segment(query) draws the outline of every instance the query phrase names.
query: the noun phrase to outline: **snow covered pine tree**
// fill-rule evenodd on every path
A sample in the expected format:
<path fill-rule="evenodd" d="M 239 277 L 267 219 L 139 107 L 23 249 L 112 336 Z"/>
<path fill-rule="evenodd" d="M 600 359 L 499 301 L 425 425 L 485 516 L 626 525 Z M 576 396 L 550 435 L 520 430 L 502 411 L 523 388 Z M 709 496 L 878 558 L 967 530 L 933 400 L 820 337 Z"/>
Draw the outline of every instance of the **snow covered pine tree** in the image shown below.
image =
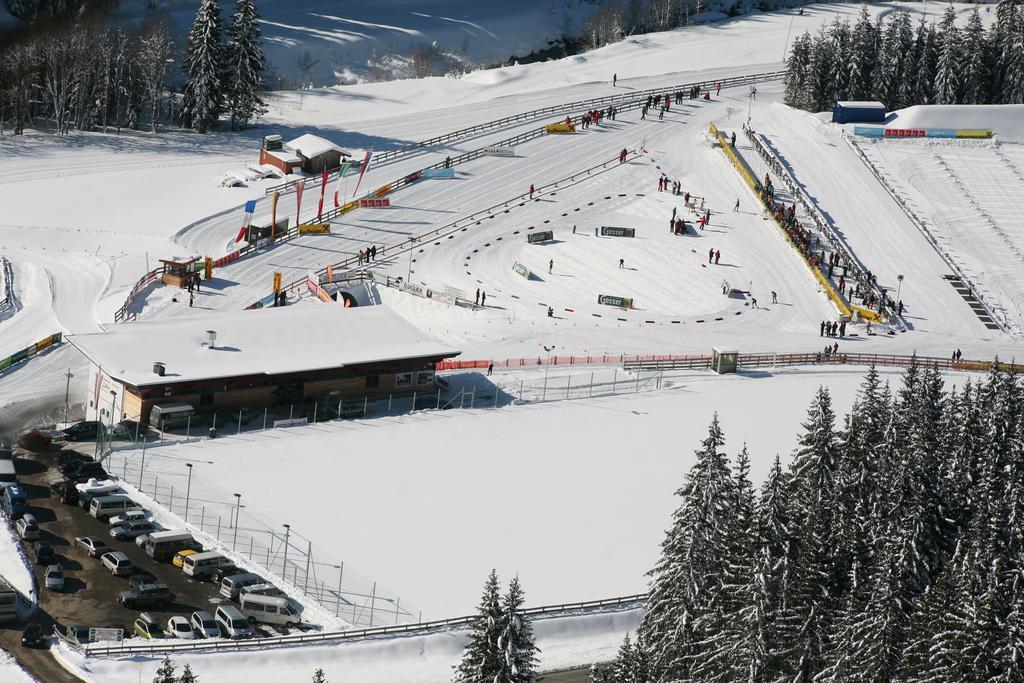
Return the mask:
<path fill-rule="evenodd" d="M 188 35 L 184 68 L 186 79 L 184 91 L 183 112 L 189 125 L 198 132 L 205 133 L 213 130 L 223 109 L 224 97 L 223 47 L 220 42 L 221 34 L 218 0 L 202 0 L 196 18 Z"/>
<path fill-rule="evenodd" d="M 229 31 L 230 37 L 225 49 L 225 69 L 226 89 L 232 130 L 244 129 L 249 121 L 261 117 L 266 111 L 265 103 L 260 96 L 260 92 L 263 88 L 262 78 L 267 64 L 261 44 L 261 32 L 259 26 L 259 15 L 252 0 L 237 0 Z"/>

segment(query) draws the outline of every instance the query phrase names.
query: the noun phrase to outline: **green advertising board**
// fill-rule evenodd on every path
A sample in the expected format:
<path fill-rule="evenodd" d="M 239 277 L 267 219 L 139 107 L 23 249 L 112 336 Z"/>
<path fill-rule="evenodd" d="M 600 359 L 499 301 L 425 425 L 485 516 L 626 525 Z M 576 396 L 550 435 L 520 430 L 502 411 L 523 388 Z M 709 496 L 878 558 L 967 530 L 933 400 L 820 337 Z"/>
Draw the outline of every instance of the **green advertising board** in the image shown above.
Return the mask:
<path fill-rule="evenodd" d="M 608 295 L 599 295 L 598 300 L 598 304 L 612 306 L 624 309 L 632 308 L 633 300 L 630 298 Z"/>
<path fill-rule="evenodd" d="M 528 243 L 536 243 L 545 241 L 549 241 L 554 239 L 552 231 L 542 231 L 540 232 L 532 233 L 527 236 Z"/>
<path fill-rule="evenodd" d="M 635 229 L 630 228 L 607 226 L 602 226 L 599 233 L 603 236 L 620 237 L 627 237 L 631 238 L 635 237 Z"/>
<path fill-rule="evenodd" d="M 514 272 L 515 272 L 523 277 L 528 280 L 531 278 L 531 271 L 525 266 L 519 262 L 515 262 L 512 268 Z"/>

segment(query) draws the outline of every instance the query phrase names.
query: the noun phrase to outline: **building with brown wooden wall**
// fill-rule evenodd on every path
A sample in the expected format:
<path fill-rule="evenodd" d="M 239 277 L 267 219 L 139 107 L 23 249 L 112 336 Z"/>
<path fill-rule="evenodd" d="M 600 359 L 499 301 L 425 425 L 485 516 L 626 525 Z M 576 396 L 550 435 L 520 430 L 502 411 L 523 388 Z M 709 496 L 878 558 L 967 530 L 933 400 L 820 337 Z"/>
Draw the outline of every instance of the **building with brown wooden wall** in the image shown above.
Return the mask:
<path fill-rule="evenodd" d="M 147 421 L 153 405 L 186 402 L 202 413 L 328 402 L 435 391 L 434 364 L 461 352 L 431 339 L 386 306 L 347 308 L 310 303 L 278 308 L 237 311 L 208 316 L 139 321 L 108 326 L 103 332 L 73 335 L 66 338 L 90 360 L 90 375 L 85 400 L 87 419 Z"/>

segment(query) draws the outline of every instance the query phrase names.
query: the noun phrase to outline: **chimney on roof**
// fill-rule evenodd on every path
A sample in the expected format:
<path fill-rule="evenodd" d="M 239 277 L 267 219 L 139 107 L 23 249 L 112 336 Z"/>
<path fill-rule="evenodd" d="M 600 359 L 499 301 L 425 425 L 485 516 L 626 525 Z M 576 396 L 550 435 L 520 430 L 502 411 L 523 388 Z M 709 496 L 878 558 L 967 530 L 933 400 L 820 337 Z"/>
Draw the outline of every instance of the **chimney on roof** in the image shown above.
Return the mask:
<path fill-rule="evenodd" d="M 154 362 L 153 367 L 153 373 L 161 377 L 165 375 L 165 367 L 164 363 L 160 362 Z"/>
<path fill-rule="evenodd" d="M 215 349 L 216 335 L 217 337 L 216 331 L 212 330 L 207 330 L 208 340 L 208 345 L 210 349 Z"/>

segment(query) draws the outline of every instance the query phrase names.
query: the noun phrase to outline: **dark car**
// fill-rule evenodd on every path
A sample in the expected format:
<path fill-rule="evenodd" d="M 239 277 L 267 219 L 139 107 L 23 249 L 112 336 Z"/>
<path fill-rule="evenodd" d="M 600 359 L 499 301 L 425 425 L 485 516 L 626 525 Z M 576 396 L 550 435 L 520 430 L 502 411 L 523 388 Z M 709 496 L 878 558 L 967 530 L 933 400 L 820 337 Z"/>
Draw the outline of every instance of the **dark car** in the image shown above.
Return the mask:
<path fill-rule="evenodd" d="M 61 481 L 51 484 L 50 489 L 53 496 L 57 497 L 60 502 L 64 504 L 76 504 L 79 500 L 79 492 L 74 483 L 67 481 Z"/>
<path fill-rule="evenodd" d="M 146 585 L 157 584 L 157 579 L 153 574 L 143 570 L 140 570 L 129 578 L 129 590 L 137 590 Z"/>
<path fill-rule="evenodd" d="M 34 622 L 30 622 L 23 631 L 21 639 L 21 643 L 23 647 L 38 647 L 44 644 L 47 639 L 43 634 L 42 626 L 38 623 Z"/>
<path fill-rule="evenodd" d="M 99 422 L 95 421 L 82 421 L 72 425 L 60 432 L 58 438 L 62 438 L 69 441 L 82 441 L 94 439 L 98 436 Z"/>
<path fill-rule="evenodd" d="M 32 430 L 19 436 L 16 442 L 18 446 L 27 450 L 36 452 L 45 450 L 50 445 L 52 440 L 49 435 L 39 430 Z"/>
<path fill-rule="evenodd" d="M 152 607 L 162 607 L 173 603 L 177 598 L 165 584 L 146 584 L 137 589 L 119 592 L 118 602 L 127 608 Z"/>
<path fill-rule="evenodd" d="M 51 543 L 47 541 L 37 541 L 32 544 L 32 549 L 33 555 L 37 564 L 46 565 L 52 564 L 56 562 L 56 554 Z"/>
<path fill-rule="evenodd" d="M 90 479 L 104 480 L 109 478 L 108 474 L 100 464 L 96 463 L 82 463 L 77 466 L 69 468 L 62 472 L 66 480 L 70 482 L 81 483 L 88 481 Z"/>
<path fill-rule="evenodd" d="M 244 573 L 250 573 L 246 569 L 232 565 L 217 568 L 211 576 L 212 584 L 219 585 L 224 578 Z"/>
<path fill-rule="evenodd" d="M 69 464 L 70 463 L 77 463 L 94 462 L 93 458 L 87 455 L 71 450 L 61 450 L 57 456 L 57 462 L 58 468 Z"/>

